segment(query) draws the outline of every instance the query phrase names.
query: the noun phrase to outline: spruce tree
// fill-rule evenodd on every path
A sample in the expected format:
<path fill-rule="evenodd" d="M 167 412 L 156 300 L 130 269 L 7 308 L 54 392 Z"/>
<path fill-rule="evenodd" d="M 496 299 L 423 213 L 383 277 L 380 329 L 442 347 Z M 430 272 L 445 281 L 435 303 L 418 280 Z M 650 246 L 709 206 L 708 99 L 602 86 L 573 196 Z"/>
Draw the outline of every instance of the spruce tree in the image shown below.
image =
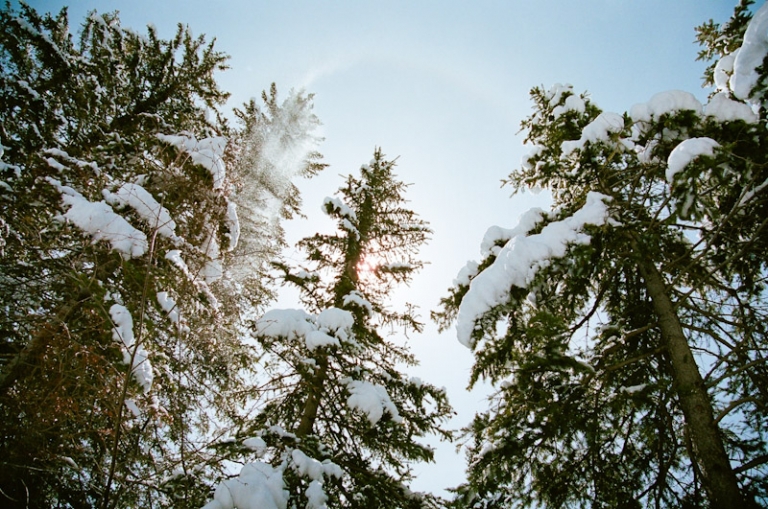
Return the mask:
<path fill-rule="evenodd" d="M 306 266 L 296 268 L 280 262 L 275 265 L 286 282 L 299 288 L 304 309 L 278 309 L 269 311 L 254 323 L 254 335 L 263 349 L 262 365 L 266 371 L 258 386 L 265 394 L 265 401 L 239 436 L 240 443 L 257 451 L 261 459 L 245 467 L 238 480 L 224 482 L 207 508 L 333 507 L 388 508 L 434 507 L 438 502 L 434 496 L 410 492 L 411 462 L 433 460 L 433 451 L 416 440 L 432 432 L 448 439 L 451 435 L 441 427 L 451 411 L 444 391 L 403 373 L 402 368 L 416 363 L 406 347 L 382 336 L 385 329 L 421 332 L 422 326 L 409 304 L 399 311 L 389 308 L 388 296 L 397 284 L 407 284 L 423 263 L 416 259 L 417 250 L 430 234 L 427 224 L 405 205 L 405 185 L 393 175 L 393 165 L 378 149 L 369 165 L 362 166 L 358 177 L 349 176 L 337 196 L 324 199 L 323 210 L 338 223 L 335 233 L 316 234 L 299 242 L 307 257 Z"/>
<path fill-rule="evenodd" d="M 257 270 L 281 245 L 274 229 L 251 227 L 241 236 L 236 204 L 239 195 L 277 201 L 277 218 L 289 210 L 282 202 L 294 203 L 289 184 L 269 181 L 268 157 L 255 161 L 256 131 L 286 146 L 286 129 L 302 144 L 313 137 L 305 132 L 316 124 L 309 98 L 294 93 L 280 106 L 273 89 L 262 113 L 254 104 L 242 111 L 243 128 L 230 128 L 218 112 L 227 95 L 216 86 L 215 72 L 225 69 L 226 56 L 181 25 L 171 40 L 162 40 L 150 26 L 144 36 L 122 27 L 116 14 L 89 14 L 77 39 L 70 33 L 66 10 L 55 16 L 42 15 L 23 3 L 18 12 L 8 6 L 0 12 L 0 285 L 0 503 L 5 507 L 198 507 L 204 504 L 210 485 L 220 479 L 223 457 L 206 447 L 221 436 L 220 426 L 232 426 L 246 397 L 242 383 L 254 364 L 252 351 L 237 338 L 238 292 L 257 305 L 268 298 L 268 289 L 257 272 L 228 274 L 229 261 L 243 253 L 243 246 L 259 243 L 263 253 L 248 253 Z M 238 173 L 262 173 L 262 182 L 241 182 Z M 299 160 L 299 174 L 317 163 Z M 255 222 L 244 216 L 245 227 Z"/>
<path fill-rule="evenodd" d="M 764 94 L 767 7 L 762 7 L 751 21 L 745 1 L 723 28 L 711 23 L 698 29 L 706 58 L 717 58 L 707 76 L 717 86 L 705 104 L 682 91 L 662 92 L 621 115 L 600 110 L 586 94 L 576 94 L 571 86 L 533 89 L 534 113 L 522 123 L 533 150 L 507 181 L 517 190 L 535 186 L 550 190 L 555 205 L 551 213 L 536 209 L 524 215 L 515 229 L 490 228 L 482 244 L 483 260 L 467 264 L 436 317 L 445 328 L 456 320 L 459 339 L 476 352 L 471 385 L 484 378 L 495 386 L 488 410 L 476 416 L 468 430 L 468 482 L 457 489 L 456 507 L 747 507 L 766 504 L 765 369 L 766 322 L 764 234 L 766 196 Z"/>

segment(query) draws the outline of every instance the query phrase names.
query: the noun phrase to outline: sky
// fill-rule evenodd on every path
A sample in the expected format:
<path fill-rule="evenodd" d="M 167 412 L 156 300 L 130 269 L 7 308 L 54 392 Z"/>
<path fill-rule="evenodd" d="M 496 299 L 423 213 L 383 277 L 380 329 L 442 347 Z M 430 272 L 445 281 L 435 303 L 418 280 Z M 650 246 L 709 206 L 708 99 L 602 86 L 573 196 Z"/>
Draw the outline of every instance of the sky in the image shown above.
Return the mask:
<path fill-rule="evenodd" d="M 300 183 L 307 219 L 286 224 L 289 242 L 333 226 L 320 210 L 323 198 L 332 195 L 343 182 L 341 175 L 353 173 L 370 160 L 376 146 L 391 158 L 398 157 L 396 173 L 409 184 L 409 205 L 431 224 L 434 233 L 421 258 L 429 263 L 408 288 L 393 295 L 394 307 L 406 300 L 418 305 L 427 326 L 424 334 L 410 337 L 408 344 L 422 364 L 410 372 L 435 385 L 445 387 L 457 413 L 449 426 L 456 428 L 469 424 L 475 412 L 483 409 L 488 388 L 466 392 L 472 353 L 458 342 L 454 330 L 439 334 L 428 318 L 460 269 L 471 259 L 478 259 L 481 238 L 489 226 L 514 227 L 519 216 L 532 206 L 547 207 L 546 195 L 511 195 L 512 189 L 500 187 L 500 181 L 518 167 L 526 151 L 519 123 L 532 112 L 528 94 L 531 87 L 571 82 L 576 92 L 587 91 L 601 109 L 621 113 L 665 90 L 687 90 L 703 101 L 709 91 L 700 87 L 705 64 L 697 61 L 694 27 L 710 19 L 722 24 L 730 17 L 737 0 L 506 0 L 376 0 L 229 0 L 70 0 L 69 11 L 73 33 L 89 11 L 119 12 L 122 25 L 138 31 L 152 23 L 163 38 L 172 36 L 178 23 L 188 24 L 194 33 L 216 38 L 216 47 L 231 56 L 230 69 L 218 76 L 221 88 L 232 93 L 227 110 L 259 95 L 274 82 L 284 98 L 292 87 L 314 94 L 315 112 L 323 123 L 321 151 L 329 168 L 317 178 Z M 463 482 L 464 459 L 451 443 L 438 446 L 435 465 L 416 465 L 414 489 L 437 492 Z M 57 12 L 68 3 L 57 0 L 32 0 L 27 2 L 39 11 Z M 291 294 L 283 294 L 277 306 L 293 307 Z M 289 249 L 285 256 L 298 260 L 301 254 Z"/>

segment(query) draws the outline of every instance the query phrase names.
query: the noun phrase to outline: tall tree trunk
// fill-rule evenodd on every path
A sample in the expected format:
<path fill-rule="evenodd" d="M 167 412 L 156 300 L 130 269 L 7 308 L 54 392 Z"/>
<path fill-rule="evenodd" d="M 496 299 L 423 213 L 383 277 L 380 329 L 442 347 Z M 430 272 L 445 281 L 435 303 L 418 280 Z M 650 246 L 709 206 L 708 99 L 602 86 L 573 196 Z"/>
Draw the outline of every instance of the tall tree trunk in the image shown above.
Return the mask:
<path fill-rule="evenodd" d="M 694 459 L 702 472 L 702 481 L 713 509 L 736 509 L 745 507 L 745 501 L 721 439 L 720 431 L 714 419 L 713 409 L 708 394 L 672 301 L 669 296 L 662 276 L 652 261 L 645 259 L 639 265 L 640 272 L 645 281 L 647 290 L 658 318 L 662 337 L 667 348 L 673 369 L 674 384 L 680 401 L 693 446 Z"/>
<path fill-rule="evenodd" d="M 334 288 L 334 306 L 340 308 L 344 306 L 344 297 L 357 288 L 359 281 L 357 268 L 361 260 L 363 247 L 367 241 L 373 218 L 373 197 L 367 193 L 361 208 L 356 236 L 348 231 L 345 252 L 344 270 Z M 307 398 L 304 404 L 301 419 L 296 430 L 296 434 L 300 439 L 313 433 L 314 423 L 317 417 L 321 400 L 324 394 L 326 380 L 328 376 L 328 355 L 324 348 L 318 348 L 318 355 L 314 357 L 317 366 L 314 375 L 309 382 L 310 385 Z"/>
<path fill-rule="evenodd" d="M 297 437 L 302 438 L 312 434 L 315 420 L 319 409 L 319 405 L 323 395 L 325 381 L 327 377 L 328 363 L 327 355 L 324 353 L 314 358 L 317 364 L 315 374 L 310 381 L 310 386 L 307 398 L 304 404 L 301 419 L 297 428 L 296 433 Z"/>

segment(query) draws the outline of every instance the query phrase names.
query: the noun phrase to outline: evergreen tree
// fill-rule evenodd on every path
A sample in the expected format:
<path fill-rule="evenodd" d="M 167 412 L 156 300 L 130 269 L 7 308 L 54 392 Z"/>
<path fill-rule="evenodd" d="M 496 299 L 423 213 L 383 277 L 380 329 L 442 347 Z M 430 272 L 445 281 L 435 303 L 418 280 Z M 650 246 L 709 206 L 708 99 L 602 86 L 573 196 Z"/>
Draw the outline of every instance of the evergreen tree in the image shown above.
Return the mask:
<path fill-rule="evenodd" d="M 217 111 L 227 96 L 215 83 L 214 73 L 225 68 L 226 57 L 182 25 L 171 40 L 161 40 L 151 26 L 145 36 L 121 27 L 116 14 L 89 14 L 76 42 L 70 33 L 65 9 L 58 16 L 41 15 L 23 3 L 18 13 L 7 5 L 0 13 L 0 226 L 0 331 L 0 498 L 4 507 L 200 507 L 221 474 L 221 457 L 206 447 L 221 426 L 232 425 L 247 395 L 242 383 L 254 364 L 251 350 L 237 339 L 238 291 L 251 302 L 261 303 L 269 296 L 258 272 L 227 274 L 228 261 L 243 254 L 236 205 L 238 195 L 275 201 L 278 217 L 295 205 L 285 183 L 269 185 L 269 171 L 251 155 L 258 148 L 255 130 L 290 145 L 279 133 L 288 130 L 303 147 L 313 137 L 303 130 L 316 125 L 309 98 L 294 93 L 279 107 L 274 88 L 263 113 L 252 104 L 240 113 L 244 127 L 231 130 Z M 244 244 L 259 242 L 265 254 L 249 253 L 257 270 L 281 244 L 273 229 L 251 227 Z M 262 173 L 261 182 L 241 182 L 237 173 Z M 299 173 L 320 168 L 306 159 L 298 165 Z"/>
<path fill-rule="evenodd" d="M 765 272 L 766 164 L 765 92 L 768 7 L 761 8 L 752 20 L 745 1 L 723 28 L 711 23 L 699 29 L 704 58 L 718 58 L 706 76 L 717 88 L 704 106 L 693 95 L 679 91 L 663 92 L 621 115 L 601 111 L 585 94 L 577 95 L 569 85 L 533 89 L 534 114 L 522 123 L 533 151 L 508 181 L 514 188 L 541 187 L 553 193 L 554 211 L 530 210 L 515 229 L 491 228 L 483 241 L 481 263 L 469 262 L 435 316 L 445 328 L 455 320 L 459 339 L 476 352 L 471 384 L 487 379 L 496 387 L 488 410 L 476 416 L 468 430 L 469 481 L 457 489 L 456 507 L 747 507 L 768 502 L 765 380 L 766 317 Z"/>
<path fill-rule="evenodd" d="M 222 483 L 208 508 L 362 507 L 434 507 L 437 503 L 435 496 L 412 493 L 407 486 L 411 476 L 411 462 L 432 460 L 433 451 L 415 440 L 431 432 L 451 438 L 441 426 L 451 411 L 444 391 L 401 372 L 402 367 L 416 363 L 406 348 L 384 338 L 379 330 L 384 327 L 402 327 L 406 332 L 423 330 L 409 304 L 402 312 L 389 309 L 387 299 L 395 285 L 407 283 L 423 264 L 415 258 L 418 247 L 427 239 L 430 229 L 414 212 L 405 207 L 403 194 L 406 187 L 392 172 L 394 165 L 377 150 L 371 163 L 362 167 L 358 177 L 349 176 L 337 197 L 326 198 L 322 207 L 339 224 L 336 233 L 312 235 L 298 243 L 307 255 L 308 266 L 298 269 L 277 262 L 285 281 L 299 288 L 304 309 L 271 310 L 255 322 L 254 335 L 264 350 L 262 365 L 267 372 L 258 388 L 267 396 L 240 437 L 242 444 L 258 452 L 260 460 L 245 466 L 238 479 Z"/>

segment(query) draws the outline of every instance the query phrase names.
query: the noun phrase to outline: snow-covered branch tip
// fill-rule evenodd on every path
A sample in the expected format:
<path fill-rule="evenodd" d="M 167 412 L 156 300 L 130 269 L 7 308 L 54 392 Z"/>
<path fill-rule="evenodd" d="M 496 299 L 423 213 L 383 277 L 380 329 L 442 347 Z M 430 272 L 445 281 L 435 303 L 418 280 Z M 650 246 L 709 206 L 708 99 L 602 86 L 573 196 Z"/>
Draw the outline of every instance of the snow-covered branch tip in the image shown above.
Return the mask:
<path fill-rule="evenodd" d="M 584 206 L 566 219 L 550 223 L 544 227 L 540 233 L 528 236 L 525 232 L 511 237 L 500 251 L 492 264 L 472 279 L 468 291 L 460 304 L 456 328 L 459 341 L 468 348 L 474 348 L 473 334 L 477 320 L 493 308 L 505 302 L 509 295 L 511 287 L 526 288 L 540 269 L 546 267 L 551 259 L 561 257 L 565 255 L 569 245 L 590 243 L 590 237 L 582 231 L 586 225 L 603 226 L 609 219 L 608 197 L 600 193 L 589 192 Z"/>

